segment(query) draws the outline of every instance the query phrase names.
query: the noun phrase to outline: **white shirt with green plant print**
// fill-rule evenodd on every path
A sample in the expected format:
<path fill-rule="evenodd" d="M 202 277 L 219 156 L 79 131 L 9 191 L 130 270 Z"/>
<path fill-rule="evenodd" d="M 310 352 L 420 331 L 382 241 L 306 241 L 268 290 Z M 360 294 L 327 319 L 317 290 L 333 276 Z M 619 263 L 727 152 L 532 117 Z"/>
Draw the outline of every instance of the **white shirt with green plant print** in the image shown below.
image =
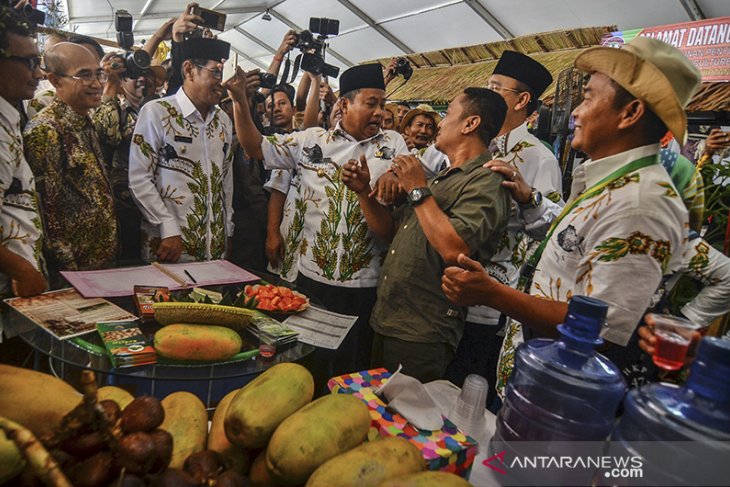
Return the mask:
<path fill-rule="evenodd" d="M 581 202 L 559 222 L 546 246 L 536 269 L 529 293 L 546 300 L 569 301 L 573 295 L 589 296 L 606 302 L 609 307 L 606 323 L 600 335 L 614 344 L 625 347 L 664 277 L 681 268 L 683 247 L 688 235 L 688 212 L 668 174 L 659 162 L 659 144 L 650 144 L 598 160 L 586 162 L 574 172 L 570 198 L 575 198 L 621 167 L 645 157 L 656 155 L 657 163 L 629 173 L 608 184 L 602 191 Z M 515 348 L 523 341 L 522 324 L 509 319 L 497 369 L 497 391 L 501 394 L 514 365 Z"/>
<path fill-rule="evenodd" d="M 232 210 L 233 183 L 232 160 L 232 125 L 228 116 L 217 107 L 212 107 L 205 121 L 181 87 L 175 95 L 148 102 L 140 110 L 130 149 L 129 166 L 129 184 L 131 192 L 144 217 L 142 224 L 143 237 L 142 256 L 147 261 L 153 260 L 161 239 L 181 235 L 183 242 L 182 262 L 224 258 L 226 238 L 233 235 Z"/>
<path fill-rule="evenodd" d="M 393 157 L 409 153 L 401 134 L 390 130 L 382 131 L 370 138 L 358 142 L 338 125 L 332 129 L 312 128 L 299 132 L 273 135 L 263 139 L 262 147 L 266 169 L 279 169 L 296 170 L 296 175 L 292 178 L 293 213 L 289 227 L 284 235 L 286 250 L 281 275 L 290 274 L 298 260 L 298 271 L 308 278 L 334 286 L 345 287 L 376 287 L 381 263 L 381 257 L 387 247 L 376 240 L 368 229 L 356 196 L 341 181 L 342 166 L 351 159 L 359 160 L 360 155 L 366 155 L 373 183 L 390 168 Z"/>
<path fill-rule="evenodd" d="M 20 126 L 20 113 L 8 101 L 0 96 L 0 243 L 14 253 L 26 259 L 39 271 L 46 272 L 42 252 L 42 221 L 40 217 L 38 195 L 36 191 L 34 176 L 24 156 L 23 141 Z M 0 296 L 10 295 L 10 277 L 0 272 Z"/>

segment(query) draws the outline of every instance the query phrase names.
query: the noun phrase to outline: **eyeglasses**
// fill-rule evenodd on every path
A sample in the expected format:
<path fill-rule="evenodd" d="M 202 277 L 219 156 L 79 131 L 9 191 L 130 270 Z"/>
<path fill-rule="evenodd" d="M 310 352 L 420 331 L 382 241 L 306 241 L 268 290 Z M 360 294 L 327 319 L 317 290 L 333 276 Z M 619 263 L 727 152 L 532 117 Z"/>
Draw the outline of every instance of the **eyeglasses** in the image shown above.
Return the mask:
<path fill-rule="evenodd" d="M 522 93 L 522 91 L 520 90 L 505 87 L 501 87 L 503 86 L 492 83 L 486 85 L 486 88 L 495 92 L 506 91 L 517 93 Z"/>
<path fill-rule="evenodd" d="M 106 72 L 100 70 L 95 73 L 88 72 L 81 75 L 69 75 L 58 73 L 54 73 L 58 76 L 68 78 L 79 81 L 87 85 L 91 85 L 94 81 L 94 80 L 98 80 L 102 85 L 108 81 L 108 76 Z"/>
<path fill-rule="evenodd" d="M 11 55 L 4 58 L 6 59 L 20 61 L 26 64 L 29 70 L 33 71 L 40 67 L 41 62 L 41 58 L 38 56 L 33 56 L 29 57 Z"/>
<path fill-rule="evenodd" d="M 216 79 L 221 80 L 223 76 L 223 72 L 219 69 L 215 68 L 217 69 L 210 68 L 206 66 L 200 65 L 196 65 L 200 68 L 206 69 L 207 70 L 211 72 L 213 77 Z"/>

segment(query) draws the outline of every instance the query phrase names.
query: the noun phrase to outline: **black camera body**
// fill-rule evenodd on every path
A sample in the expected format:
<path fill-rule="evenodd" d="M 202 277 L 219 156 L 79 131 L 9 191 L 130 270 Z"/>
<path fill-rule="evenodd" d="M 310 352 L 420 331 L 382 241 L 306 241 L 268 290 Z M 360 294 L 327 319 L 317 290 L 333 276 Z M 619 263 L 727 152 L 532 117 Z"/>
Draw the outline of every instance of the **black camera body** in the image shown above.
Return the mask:
<path fill-rule="evenodd" d="M 115 13 L 115 28 L 117 32 L 117 41 L 121 48 L 125 51 L 122 57 L 125 65 L 125 70 L 121 75 L 130 78 L 137 78 L 143 75 L 145 70 L 149 68 L 152 60 L 146 51 L 139 49 L 136 50 L 132 49 L 134 42 L 134 36 L 132 31 L 133 25 L 133 17 L 127 10 L 117 10 Z"/>
<path fill-rule="evenodd" d="M 326 47 L 325 40 L 330 36 L 336 36 L 339 32 L 339 20 L 324 18 L 310 18 L 310 29 L 296 33 L 297 41 L 294 47 L 298 49 L 302 52 L 299 59 L 299 66 L 302 70 L 313 74 L 334 77 L 339 76 L 339 68 L 333 65 L 327 64 L 324 59 Z"/>
<path fill-rule="evenodd" d="M 397 75 L 402 75 L 406 81 L 409 80 L 413 73 L 413 69 L 408 59 L 403 57 L 399 57 L 401 58 L 397 58 L 395 67 L 393 72 Z"/>
<path fill-rule="evenodd" d="M 271 73 L 259 73 L 260 88 L 271 89 L 275 87 L 277 83 L 277 76 Z"/>
<path fill-rule="evenodd" d="M 46 18 L 46 13 L 33 7 L 32 5 L 26 4 L 23 9 L 19 11 L 27 20 L 37 25 L 44 25 Z M 5 6 L 13 8 L 18 4 L 20 0 L 0 0 L 0 6 Z"/>
<path fill-rule="evenodd" d="M 304 71 L 318 75 L 322 75 L 330 77 L 337 78 L 339 74 L 340 68 L 326 63 L 322 57 L 309 53 L 303 53 L 301 56 L 300 68 Z"/>

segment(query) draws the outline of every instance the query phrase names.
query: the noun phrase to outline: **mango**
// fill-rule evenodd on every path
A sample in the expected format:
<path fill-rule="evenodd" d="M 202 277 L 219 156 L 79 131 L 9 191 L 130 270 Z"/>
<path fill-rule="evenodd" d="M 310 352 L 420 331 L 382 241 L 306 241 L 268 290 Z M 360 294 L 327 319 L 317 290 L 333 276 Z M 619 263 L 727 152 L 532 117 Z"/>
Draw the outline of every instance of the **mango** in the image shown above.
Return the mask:
<path fill-rule="evenodd" d="M 134 396 L 126 390 L 113 386 L 104 386 L 99 388 L 97 392 L 98 401 L 107 400 L 112 400 L 116 402 L 122 410 L 130 403 L 134 400 Z"/>
<path fill-rule="evenodd" d="M 65 382 L 50 375 L 23 368 L 0 364 L 0 415 L 24 426 L 30 430 L 38 437 L 48 434 L 60 423 L 61 419 L 81 402 L 82 397 L 75 389 Z"/>
<path fill-rule="evenodd" d="M 226 361 L 241 351 L 243 343 L 239 334 L 231 329 L 220 326 L 191 324 L 172 324 L 162 328 L 155 333 L 154 340 L 154 348 L 160 356 L 175 360 L 202 361 Z"/>
<path fill-rule="evenodd" d="M 191 393 L 183 391 L 179 391 L 169 395 L 162 400 L 162 405 L 165 413 L 163 422 L 159 428 L 169 432 L 173 439 L 173 448 L 172 457 L 169 467 L 181 469 L 186 459 L 190 454 L 202 451 L 206 448 L 208 424 L 207 410 L 198 397 Z"/>
<path fill-rule="evenodd" d="M 217 407 L 212 418 L 210 430 L 208 436 L 207 449 L 220 453 L 224 461 L 227 468 L 232 468 L 242 475 L 246 475 L 251 465 L 251 453 L 247 450 L 241 448 L 233 444 L 227 439 L 224 429 L 224 420 L 229 406 L 231 402 L 240 389 L 235 389 L 222 398 Z"/>
<path fill-rule="evenodd" d="M 427 471 L 396 478 L 386 481 L 377 487 L 469 487 L 473 485 L 457 475 L 449 473 L 437 471 Z"/>
<path fill-rule="evenodd" d="M 249 475 L 249 482 L 251 487 L 279 487 L 273 479 L 266 466 L 266 450 L 262 450 L 252 463 Z"/>
<path fill-rule="evenodd" d="M 328 460 L 359 445 L 366 439 L 371 421 L 368 408 L 362 400 L 348 394 L 333 394 L 318 399 L 307 405 L 283 421 L 273 434 L 266 450 L 267 468 L 276 482 L 284 486 L 294 486 L 304 484 L 313 472 Z"/>
<path fill-rule="evenodd" d="M 322 464 L 312 475 L 307 482 L 306 487 L 346 487 L 350 486 L 367 487 L 376 487 L 386 480 L 393 478 L 423 471 L 427 468 L 419 449 L 405 439 L 398 437 L 388 437 L 381 440 L 367 442 L 335 457 Z"/>
<path fill-rule="evenodd" d="M 21 453 L 14 442 L 6 436 L 5 431 L 0 431 L 0 484 L 3 484 L 7 481 L 15 477 L 21 473 L 25 467 L 26 462 Z"/>
<path fill-rule="evenodd" d="M 253 449 L 264 447 L 277 427 L 289 416 L 311 401 L 314 393 L 314 381 L 310 372 L 302 366 L 294 363 L 279 363 L 268 369 L 241 389 L 231 402 L 225 417 L 224 424 L 225 433 L 230 442 L 243 448 Z"/>

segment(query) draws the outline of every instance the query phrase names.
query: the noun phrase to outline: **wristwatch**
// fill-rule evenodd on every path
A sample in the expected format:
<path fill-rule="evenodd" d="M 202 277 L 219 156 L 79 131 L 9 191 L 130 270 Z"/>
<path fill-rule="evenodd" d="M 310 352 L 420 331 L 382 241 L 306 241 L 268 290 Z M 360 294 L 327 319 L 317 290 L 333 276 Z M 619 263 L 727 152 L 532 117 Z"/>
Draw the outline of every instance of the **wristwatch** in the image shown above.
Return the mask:
<path fill-rule="evenodd" d="M 427 187 L 419 187 L 413 189 L 408 193 L 407 197 L 409 202 L 411 206 L 416 206 L 423 202 L 425 198 L 432 195 L 431 190 Z"/>
<path fill-rule="evenodd" d="M 519 203 L 520 207 L 525 209 L 536 208 L 540 206 L 542 202 L 543 198 L 542 194 L 533 187 L 530 195 L 530 199 L 525 203 Z"/>

